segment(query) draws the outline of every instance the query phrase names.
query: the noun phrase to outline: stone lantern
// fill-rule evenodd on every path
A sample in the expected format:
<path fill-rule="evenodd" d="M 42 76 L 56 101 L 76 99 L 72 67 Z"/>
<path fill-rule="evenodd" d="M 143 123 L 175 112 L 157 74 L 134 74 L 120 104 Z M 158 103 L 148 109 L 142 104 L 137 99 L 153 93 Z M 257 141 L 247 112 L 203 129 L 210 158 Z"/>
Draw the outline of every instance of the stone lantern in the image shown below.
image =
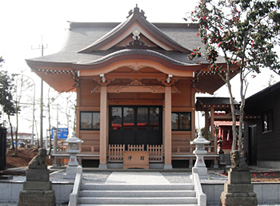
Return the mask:
<path fill-rule="evenodd" d="M 224 154 L 224 150 L 223 152 L 222 148 L 224 141 L 223 142 L 221 135 L 218 141 L 219 147 L 219 154 Z"/>
<path fill-rule="evenodd" d="M 68 143 L 68 147 L 66 151 L 66 152 L 70 154 L 68 165 L 68 166 L 66 169 L 66 178 L 75 178 L 77 172 L 82 172 L 82 168 L 79 164 L 77 160 L 77 154 L 81 152 L 80 151 L 78 148 L 78 144 L 84 142 L 77 137 L 76 136 L 74 131 L 69 139 L 69 137 L 63 142 Z"/>
<path fill-rule="evenodd" d="M 193 152 L 196 156 L 196 161 L 194 166 L 192 169 L 193 174 L 194 172 L 198 174 L 201 179 L 205 179 L 208 177 L 207 174 L 207 169 L 204 160 L 204 155 L 208 153 L 207 152 L 205 149 L 205 145 L 209 144 L 211 142 L 202 137 L 201 131 L 200 133 L 199 131 L 198 137 L 191 142 L 190 143 L 195 145 L 196 147 L 196 148 Z"/>

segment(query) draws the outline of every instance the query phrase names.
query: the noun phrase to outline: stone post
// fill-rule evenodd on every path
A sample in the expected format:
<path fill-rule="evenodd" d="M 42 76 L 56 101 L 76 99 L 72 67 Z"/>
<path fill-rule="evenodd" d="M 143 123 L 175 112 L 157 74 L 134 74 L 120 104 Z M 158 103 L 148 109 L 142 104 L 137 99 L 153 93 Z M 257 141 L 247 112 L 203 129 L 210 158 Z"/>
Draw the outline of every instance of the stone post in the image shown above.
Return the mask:
<path fill-rule="evenodd" d="M 224 183 L 224 190 L 221 194 L 221 202 L 223 206 L 232 206 L 236 205 L 245 206 L 257 206 L 258 203 L 256 193 L 255 194 L 253 190 L 253 186 L 251 183 L 251 174 L 247 165 L 243 159 L 240 159 L 239 151 L 236 150 L 231 152 L 231 157 L 232 167 L 231 167 L 229 172 L 228 173 L 228 183 Z"/>
<path fill-rule="evenodd" d="M 37 205 L 44 206 L 54 206 L 56 205 L 55 198 L 55 193 L 53 189 L 52 191 L 52 184 L 49 180 L 49 170 L 47 169 L 47 165 L 45 164 L 46 154 L 46 149 L 39 149 L 39 154 L 32 159 L 29 164 L 26 173 L 26 180 L 23 184 L 23 189 L 24 190 L 20 191 L 19 198 L 18 206 L 33 206 Z"/>
<path fill-rule="evenodd" d="M 192 172 L 198 173 L 198 174 L 201 179 L 205 179 L 208 178 L 207 169 L 204 160 L 204 155 L 208 153 L 207 152 L 204 148 L 204 145 L 208 144 L 211 142 L 202 137 L 202 136 L 201 132 L 199 132 L 198 137 L 191 142 L 191 144 L 195 144 L 196 148 L 193 152 L 196 156 L 196 161 L 194 167 L 192 168 Z"/>

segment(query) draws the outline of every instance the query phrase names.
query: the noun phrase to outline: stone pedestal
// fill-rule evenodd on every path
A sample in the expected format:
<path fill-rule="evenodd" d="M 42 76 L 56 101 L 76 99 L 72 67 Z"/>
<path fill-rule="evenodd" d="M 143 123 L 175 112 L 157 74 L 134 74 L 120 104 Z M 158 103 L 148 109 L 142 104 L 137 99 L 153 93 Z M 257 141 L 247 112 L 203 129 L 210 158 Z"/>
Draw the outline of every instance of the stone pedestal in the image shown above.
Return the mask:
<path fill-rule="evenodd" d="M 56 205 L 55 200 L 55 194 L 53 190 L 37 190 L 39 191 L 33 190 L 21 190 L 19 196 L 19 201 L 18 206 L 54 206 Z"/>
<path fill-rule="evenodd" d="M 49 180 L 49 170 L 45 169 L 27 169 L 26 174 L 26 182 L 23 183 L 23 189 L 24 190 L 20 191 L 19 198 L 18 206 L 38 206 L 36 205 L 45 206 L 54 206 L 56 205 L 55 198 L 55 193 L 53 189 L 52 191 L 52 184 Z"/>
<path fill-rule="evenodd" d="M 77 173 L 82 173 L 82 168 L 79 164 L 79 166 L 68 166 L 66 169 L 66 176 L 65 174 L 63 178 L 68 179 L 75 179 Z"/>
<path fill-rule="evenodd" d="M 224 190 L 221 195 L 221 202 L 223 206 L 232 206 L 236 205 L 243 206 L 257 206 L 257 197 L 253 190 L 253 186 L 251 183 L 251 175 L 249 171 L 250 170 L 243 170 L 231 168 L 229 172 L 228 173 L 228 179 L 229 177 L 228 183 L 224 183 Z"/>

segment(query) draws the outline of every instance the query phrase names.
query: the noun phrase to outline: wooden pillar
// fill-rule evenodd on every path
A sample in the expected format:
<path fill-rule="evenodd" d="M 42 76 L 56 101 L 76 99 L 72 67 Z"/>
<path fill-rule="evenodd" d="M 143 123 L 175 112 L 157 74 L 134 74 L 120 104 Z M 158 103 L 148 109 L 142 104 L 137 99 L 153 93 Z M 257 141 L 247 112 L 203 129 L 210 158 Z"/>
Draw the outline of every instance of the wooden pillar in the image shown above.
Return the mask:
<path fill-rule="evenodd" d="M 208 110 L 205 110 L 205 137 L 204 138 L 208 140 L 209 140 L 208 134 L 209 132 L 209 125 L 208 124 L 209 114 Z"/>
<path fill-rule="evenodd" d="M 192 114 L 191 112 L 192 117 L 191 122 L 192 122 L 191 135 L 192 140 L 196 138 L 196 134 L 195 121 L 196 123 L 195 118 L 196 115 L 195 114 L 196 109 L 195 108 L 195 88 L 192 88 L 191 91 L 191 100 Z"/>
<path fill-rule="evenodd" d="M 172 104 L 172 96 L 171 87 L 166 86 L 165 89 L 165 112 L 164 131 L 165 136 L 164 147 L 164 154 L 165 158 L 164 169 L 172 169 L 172 126 L 171 122 Z"/>
<path fill-rule="evenodd" d="M 192 124 L 190 125 L 192 125 L 191 132 L 191 138 L 192 140 L 196 138 L 196 133 L 195 124 L 196 120 L 195 122 L 195 115 L 196 117 L 195 112 L 195 88 L 193 88 L 195 87 L 191 88 L 191 104 L 192 110 L 191 115 L 192 121 L 191 119 Z M 189 159 L 189 168 L 193 168 L 193 166 L 194 158 L 192 157 L 187 158 Z M 190 150 L 191 154 L 192 154 L 194 149 L 194 145 L 191 145 L 189 142 Z"/>
<path fill-rule="evenodd" d="M 211 107 L 211 141 L 215 140 L 214 139 L 214 109 L 215 108 Z"/>
<path fill-rule="evenodd" d="M 102 85 L 101 87 L 100 96 L 100 161 L 99 168 L 102 169 L 107 169 L 107 86 Z"/>

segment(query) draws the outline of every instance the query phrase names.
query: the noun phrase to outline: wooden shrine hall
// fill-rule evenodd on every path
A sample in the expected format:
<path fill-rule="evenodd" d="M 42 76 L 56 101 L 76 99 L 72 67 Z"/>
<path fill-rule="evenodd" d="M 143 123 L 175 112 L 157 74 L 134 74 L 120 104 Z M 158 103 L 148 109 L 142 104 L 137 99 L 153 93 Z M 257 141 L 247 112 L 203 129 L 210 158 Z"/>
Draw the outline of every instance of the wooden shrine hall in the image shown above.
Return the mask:
<path fill-rule="evenodd" d="M 76 117 L 77 121 L 75 130 L 76 134 L 83 142 L 80 146 L 79 160 L 81 164 L 89 166 L 103 168 L 117 167 L 122 168 L 160 168 L 171 169 L 180 161 L 186 163 L 191 168 L 195 157 L 193 153 L 194 147 L 189 143 L 196 137 L 195 126 L 195 96 L 196 92 L 212 94 L 224 84 L 220 77 L 209 70 L 207 61 L 202 57 L 190 61 L 188 57 L 194 48 L 203 47 L 200 38 L 196 36 L 198 25 L 183 23 L 152 23 L 148 21 L 143 11 L 136 6 L 122 23 L 113 23 L 69 22 L 66 42 L 60 51 L 52 55 L 26 60 L 31 70 L 35 73 L 58 92 L 77 92 Z M 217 163 L 217 154 L 215 142 L 207 149 L 211 155 L 206 158 Z M 235 76 L 238 72 L 232 71 L 231 77 Z M 224 64 L 222 57 L 217 63 Z M 64 158 L 62 154 L 56 158 Z"/>
<path fill-rule="evenodd" d="M 218 146 L 217 141 L 220 137 L 224 142 L 222 147 L 225 153 L 228 154 L 230 153 L 232 144 L 232 117 L 230 105 L 230 99 L 226 97 L 197 97 L 196 106 L 196 111 L 200 111 L 204 112 L 205 120 L 205 134 L 210 134 L 208 138 L 211 142 L 214 147 L 214 151 L 220 151 Z M 239 108 L 240 104 L 233 98 L 233 103 L 235 107 L 235 115 L 237 120 L 239 120 Z M 236 124 L 237 128 L 239 125 L 239 121 L 237 121 Z"/>

